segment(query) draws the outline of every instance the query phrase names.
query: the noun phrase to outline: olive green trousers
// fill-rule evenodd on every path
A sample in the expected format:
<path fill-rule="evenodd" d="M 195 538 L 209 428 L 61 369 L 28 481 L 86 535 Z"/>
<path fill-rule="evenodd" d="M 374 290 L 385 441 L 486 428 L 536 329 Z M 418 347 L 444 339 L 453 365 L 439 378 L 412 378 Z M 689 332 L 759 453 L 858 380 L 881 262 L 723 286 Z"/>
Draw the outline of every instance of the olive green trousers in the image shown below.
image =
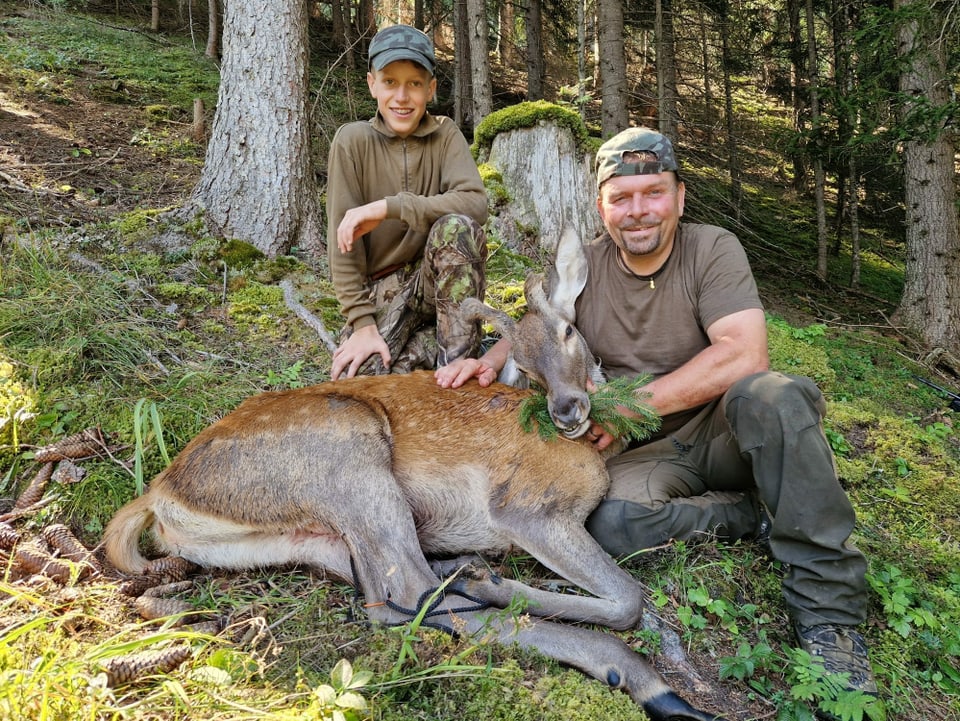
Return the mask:
<path fill-rule="evenodd" d="M 821 425 L 826 406 L 819 388 L 808 378 L 766 372 L 742 379 L 673 435 L 626 451 L 608 460 L 611 486 L 607 496 L 588 519 L 587 529 L 611 555 L 621 555 L 660 545 L 672 539 L 687 540 L 708 536 L 728 541 L 757 537 L 762 502 L 772 520 L 769 543 L 773 556 L 787 566 L 782 585 L 787 608 L 794 620 L 806 626 L 827 623 L 855 625 L 866 619 L 866 560 L 849 539 L 855 523 L 854 510 L 838 480 L 832 452 Z"/>

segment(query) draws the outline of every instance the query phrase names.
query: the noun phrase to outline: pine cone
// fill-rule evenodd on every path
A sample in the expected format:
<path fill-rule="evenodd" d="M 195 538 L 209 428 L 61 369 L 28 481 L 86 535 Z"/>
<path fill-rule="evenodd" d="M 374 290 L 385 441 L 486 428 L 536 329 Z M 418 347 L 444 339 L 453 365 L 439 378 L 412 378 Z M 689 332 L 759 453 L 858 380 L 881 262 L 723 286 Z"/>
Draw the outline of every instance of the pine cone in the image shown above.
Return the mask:
<path fill-rule="evenodd" d="M 44 462 L 30 483 L 17 499 L 14 505 L 14 510 L 22 510 L 28 508 L 41 500 L 54 469 L 54 464 L 51 460 L 50 462 Z"/>
<path fill-rule="evenodd" d="M 192 589 L 194 585 L 193 579 L 186 579 L 188 580 L 179 581 L 157 585 L 146 589 L 142 595 L 157 598 L 166 597 L 178 593 Z"/>
<path fill-rule="evenodd" d="M 166 673 L 176 668 L 191 656 L 191 648 L 187 645 L 179 645 L 156 651 L 148 651 L 112 658 L 103 663 L 103 668 L 107 676 L 107 684 L 111 687 L 132 682 L 141 677 L 153 674 Z"/>
<path fill-rule="evenodd" d="M 178 581 L 183 580 L 198 569 L 198 566 L 190 561 L 181 557 L 173 556 L 167 556 L 148 562 L 144 569 L 144 574 L 147 575 L 159 576 L 170 581 Z"/>
<path fill-rule="evenodd" d="M 21 535 L 18 531 L 8 524 L 0 521 L 0 549 L 10 550 L 21 540 Z"/>
<path fill-rule="evenodd" d="M 181 615 L 181 617 L 172 620 L 170 626 L 175 627 L 181 626 L 192 619 L 187 614 L 193 612 L 194 608 L 192 604 L 178 599 L 160 598 L 148 596 L 141 596 L 135 600 L 134 605 L 141 617 L 147 620 L 153 620 L 173 616 Z"/>
<path fill-rule="evenodd" d="M 19 568 L 27 572 L 44 576 L 60 583 L 68 583 L 71 577 L 72 567 L 69 562 L 55 558 L 34 542 L 19 543 L 14 551 L 15 560 Z"/>
<path fill-rule="evenodd" d="M 107 439 L 99 427 L 86 429 L 37 450 L 34 455 L 35 459 L 39 462 L 54 461 L 83 458 L 101 455 L 107 448 Z"/>
<path fill-rule="evenodd" d="M 92 572 L 99 573 L 102 569 L 100 564 L 90 551 L 77 539 L 67 526 L 60 524 L 53 524 L 44 528 L 41 534 L 43 538 L 50 546 L 58 551 L 60 556 L 76 563 L 81 564 L 85 567 L 81 572 L 81 577 L 85 577 Z"/>

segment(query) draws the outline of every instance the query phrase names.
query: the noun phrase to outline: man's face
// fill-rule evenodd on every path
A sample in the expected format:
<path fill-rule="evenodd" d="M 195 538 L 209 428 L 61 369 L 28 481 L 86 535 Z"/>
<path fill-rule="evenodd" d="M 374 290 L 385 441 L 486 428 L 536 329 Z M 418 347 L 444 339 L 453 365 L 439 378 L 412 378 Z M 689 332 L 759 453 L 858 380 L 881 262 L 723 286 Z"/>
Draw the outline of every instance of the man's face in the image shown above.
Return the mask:
<path fill-rule="evenodd" d="M 400 60 L 387 64 L 383 69 L 370 71 L 367 75 L 368 86 L 372 97 L 377 100 L 379 113 L 394 133 L 401 138 L 408 137 L 418 126 L 426 111 L 426 105 L 433 97 L 436 87 L 436 79 L 424 68 L 418 64 L 408 60 Z"/>
<path fill-rule="evenodd" d="M 656 174 L 614 176 L 601 185 L 597 205 L 603 223 L 616 245 L 630 255 L 643 256 L 654 254 L 660 249 L 671 247 L 679 220 L 683 213 L 685 188 L 682 182 L 678 182 L 674 173 L 669 171 Z"/>

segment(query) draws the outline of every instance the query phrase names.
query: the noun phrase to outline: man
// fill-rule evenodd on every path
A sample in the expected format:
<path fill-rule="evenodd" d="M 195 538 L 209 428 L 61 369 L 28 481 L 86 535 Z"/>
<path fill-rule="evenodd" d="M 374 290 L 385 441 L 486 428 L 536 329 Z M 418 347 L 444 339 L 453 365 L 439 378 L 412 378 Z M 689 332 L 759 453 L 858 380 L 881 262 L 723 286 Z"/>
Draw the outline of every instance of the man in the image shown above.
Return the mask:
<path fill-rule="evenodd" d="M 433 368 L 479 350 L 479 324 L 460 320 L 459 304 L 465 297 L 484 297 L 486 247 L 482 226 L 487 216 L 487 200 L 482 180 L 465 138 L 450 118 L 429 115 L 426 108 L 436 93 L 434 45 L 424 33 L 407 25 L 394 25 L 381 30 L 370 43 L 367 83 L 379 109 L 372 120 L 347 123 L 336 132 L 329 153 L 327 193 L 328 247 L 331 275 L 346 323 L 332 361 L 331 378 L 354 376 L 372 356 L 376 372 L 387 368 L 400 373 L 419 367 Z"/>
<path fill-rule="evenodd" d="M 832 453 L 821 426 L 826 403 L 812 380 L 769 372 L 765 316 L 745 253 L 735 235 L 718 227 L 680 222 L 686 194 L 672 145 L 664 135 L 633 127 L 604 142 L 597 154 L 597 206 L 607 232 L 585 248 L 590 276 L 576 303 L 577 324 L 608 377 L 651 374 L 653 380 L 642 389 L 664 422 L 658 434 L 608 460 L 612 487 L 587 522 L 587 528 L 608 552 L 616 556 L 661 544 L 671 539 L 687 540 L 708 534 L 727 540 L 767 537 L 772 555 L 787 566 L 782 590 L 801 647 L 823 660 L 828 671 L 850 674 L 849 687 L 877 695 L 864 639 L 854 628 L 866 619 L 865 558 L 848 541 L 855 522 L 854 511 L 837 478 Z M 492 382 L 505 362 L 510 347 L 502 340 L 478 360 L 465 359 L 436 373 L 440 386 L 458 386 L 475 375 L 483 386 Z M 596 423 L 586 436 L 602 450 L 614 440 Z"/>

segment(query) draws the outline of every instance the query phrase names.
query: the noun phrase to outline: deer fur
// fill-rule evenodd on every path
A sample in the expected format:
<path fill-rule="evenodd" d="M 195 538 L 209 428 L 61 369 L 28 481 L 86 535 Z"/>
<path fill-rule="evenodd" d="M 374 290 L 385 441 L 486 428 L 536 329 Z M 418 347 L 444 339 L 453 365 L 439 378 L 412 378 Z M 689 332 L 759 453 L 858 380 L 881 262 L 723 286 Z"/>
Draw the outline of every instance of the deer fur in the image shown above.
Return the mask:
<path fill-rule="evenodd" d="M 587 277 L 578 239 L 567 236 L 561 241 L 547 299 L 540 275 L 527 280 L 528 312 L 519 322 L 472 299 L 464 304 L 464 312 L 490 321 L 512 342 L 515 365 L 547 391 L 549 413 L 563 435 L 550 442 L 520 428 L 517 409 L 529 392 L 499 383 L 483 388 L 473 381 L 458 389 L 441 389 L 429 372 L 356 378 L 252 397 L 194 438 L 150 485 L 148 493 L 122 507 L 105 530 L 107 559 L 124 573 L 142 573 L 147 562 L 137 546 L 142 532 L 151 527 L 158 549 L 203 566 L 240 569 L 302 563 L 359 586 L 373 620 L 392 625 L 408 621 L 444 582 L 426 558 L 469 553 L 502 553 L 517 546 L 590 595 L 557 594 L 471 568 L 458 571 L 431 608 L 428 622 L 460 633 L 493 634 L 503 642 L 530 647 L 629 693 L 653 720 L 719 721 L 719 717 L 697 710 L 673 693 L 655 670 L 616 636 L 554 621 L 598 623 L 619 630 L 637 626 L 645 609 L 640 585 L 611 559 L 584 529 L 585 519 L 605 495 L 609 482 L 602 456 L 581 436 L 589 426 L 589 397 L 584 389 L 596 366 L 574 323 L 573 304 Z M 522 598 L 533 621 L 495 612 L 518 598 Z"/>

